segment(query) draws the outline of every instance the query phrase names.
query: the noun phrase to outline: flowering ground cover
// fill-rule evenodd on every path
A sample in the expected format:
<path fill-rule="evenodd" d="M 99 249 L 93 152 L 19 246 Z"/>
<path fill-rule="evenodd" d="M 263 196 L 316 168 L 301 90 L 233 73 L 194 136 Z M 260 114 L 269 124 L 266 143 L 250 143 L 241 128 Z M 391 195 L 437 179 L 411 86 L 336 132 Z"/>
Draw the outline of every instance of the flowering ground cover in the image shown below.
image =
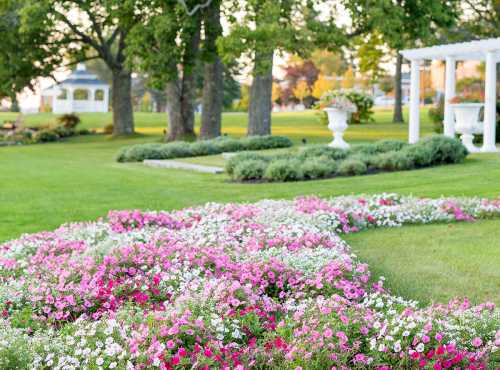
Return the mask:
<path fill-rule="evenodd" d="M 187 368 L 210 369 L 419 369 L 478 369 L 495 368 L 500 344 L 500 312 L 489 302 L 471 308 L 467 300 L 455 300 L 446 305 L 423 306 L 393 295 L 384 288 L 383 282 L 370 279 L 370 268 L 353 253 L 341 235 L 369 228 L 471 220 L 500 216 L 500 201 L 474 198 L 421 199 L 389 194 L 361 197 L 340 197 L 329 200 L 314 197 L 298 198 L 293 201 L 262 201 L 252 204 L 214 204 L 171 212 L 111 211 L 106 219 L 91 223 L 67 224 L 54 231 L 28 235 L 0 246 L 0 369 L 105 369 Z"/>

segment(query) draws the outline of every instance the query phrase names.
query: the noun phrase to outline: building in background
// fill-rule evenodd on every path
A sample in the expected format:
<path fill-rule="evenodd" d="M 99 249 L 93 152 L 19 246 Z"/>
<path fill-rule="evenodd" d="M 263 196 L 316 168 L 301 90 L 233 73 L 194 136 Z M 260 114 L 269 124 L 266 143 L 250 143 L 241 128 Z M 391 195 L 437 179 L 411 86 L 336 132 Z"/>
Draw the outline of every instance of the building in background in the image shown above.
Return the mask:
<path fill-rule="evenodd" d="M 84 64 L 78 64 L 76 70 L 58 84 L 42 90 L 41 95 L 40 111 L 51 111 L 56 114 L 76 113 L 97 112 L 108 112 L 109 106 L 109 94 L 110 88 L 109 84 L 101 80 L 95 75 L 88 72 Z"/>

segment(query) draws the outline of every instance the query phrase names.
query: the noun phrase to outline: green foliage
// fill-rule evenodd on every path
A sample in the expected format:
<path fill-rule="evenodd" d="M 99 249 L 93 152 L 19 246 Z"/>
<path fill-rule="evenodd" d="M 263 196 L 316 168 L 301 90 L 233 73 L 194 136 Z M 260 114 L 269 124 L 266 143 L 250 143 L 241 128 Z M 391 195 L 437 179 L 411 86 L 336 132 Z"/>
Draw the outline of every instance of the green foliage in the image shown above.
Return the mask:
<path fill-rule="evenodd" d="M 291 140 L 285 137 L 273 136 L 254 136 L 250 137 L 246 137 L 240 140 L 228 138 L 220 138 L 192 143 L 179 141 L 165 144 L 141 144 L 123 148 L 119 153 L 117 157 L 117 162 L 135 162 L 142 161 L 146 159 L 168 159 L 211 155 L 218 154 L 229 151 L 243 151 L 282 148 L 293 146 Z"/>
<path fill-rule="evenodd" d="M 414 163 L 411 157 L 406 152 L 398 151 L 391 151 L 379 154 L 374 158 L 373 167 L 379 170 L 386 171 L 396 171 L 409 170 L 414 168 Z"/>
<path fill-rule="evenodd" d="M 433 159 L 433 150 L 427 146 L 421 145 L 413 145 L 406 147 L 403 151 L 413 162 L 416 168 L 427 167 L 432 165 Z"/>
<path fill-rule="evenodd" d="M 264 156 L 253 153 L 245 153 L 232 157 L 226 164 L 226 171 L 234 179 L 239 180 L 234 173 L 234 169 L 242 162 L 250 160 L 258 161 L 262 164 L 267 164 L 264 174 L 264 179 L 268 181 L 295 181 L 305 179 L 316 179 L 327 178 L 335 175 L 344 176 L 354 176 L 377 172 L 403 171 L 443 164 L 460 163 L 465 159 L 467 152 L 459 140 L 449 138 L 441 136 L 434 136 L 411 146 L 405 142 L 397 140 L 384 140 L 369 144 L 358 145 L 349 150 L 336 149 L 325 146 L 313 146 L 303 149 L 297 154 L 289 153 L 272 156 Z"/>
<path fill-rule="evenodd" d="M 267 161 L 260 159 L 246 159 L 238 163 L 234 169 L 233 174 L 233 178 L 239 181 L 257 180 L 261 180 L 267 167 Z"/>
<path fill-rule="evenodd" d="M 333 160 L 328 157 L 321 156 L 316 158 L 312 157 L 307 159 L 301 163 L 300 169 L 302 172 L 305 179 L 319 179 L 326 178 L 331 176 L 336 173 L 337 167 L 337 163 Z"/>
<path fill-rule="evenodd" d="M 304 174 L 302 170 L 300 161 L 293 159 L 278 159 L 270 162 L 265 171 L 264 176 L 265 179 L 271 181 L 279 181 L 283 182 L 290 181 L 295 181 L 300 180 L 304 178 Z"/>
<path fill-rule="evenodd" d="M 347 157 L 349 153 L 349 151 L 343 149 L 333 148 L 326 146 L 321 146 L 310 146 L 302 148 L 298 155 L 298 159 L 303 159 L 319 157 L 326 157 L 333 160 L 339 160 L 343 159 Z"/>
<path fill-rule="evenodd" d="M 12 103 L 17 103 L 16 94 L 27 88 L 34 89 L 33 83 L 37 77 L 45 77 L 50 76 L 56 66 L 61 62 L 62 53 L 58 52 L 59 47 L 49 42 L 51 35 L 39 31 L 41 26 L 37 19 L 31 20 L 30 28 L 25 28 L 23 8 L 27 2 L 19 0 L 6 0 L 0 2 L 0 34 L 2 38 L 2 46 L 0 50 L 0 99 L 5 97 L 10 98 Z M 43 61 L 43 63 L 35 63 L 35 61 Z"/>
<path fill-rule="evenodd" d="M 81 121 L 78 115 L 74 114 L 64 114 L 58 118 L 58 121 L 64 128 L 69 129 L 73 129 L 81 123 Z"/>
<path fill-rule="evenodd" d="M 225 168 L 226 172 L 231 176 L 233 175 L 234 171 L 234 169 L 239 163 L 250 160 L 266 161 L 270 161 L 270 157 L 266 157 L 256 153 L 248 152 L 250 153 L 241 153 L 234 156 L 230 158 L 226 161 Z"/>
<path fill-rule="evenodd" d="M 433 107 L 429 109 L 428 114 L 429 117 L 431 121 L 434 125 L 434 131 L 437 133 L 442 134 L 444 129 L 443 123 L 444 119 L 444 96 L 441 96 L 439 100 Z"/>
<path fill-rule="evenodd" d="M 373 145 L 377 153 L 383 153 L 391 151 L 397 151 L 401 150 L 409 145 L 407 142 L 399 140 L 383 140 L 381 141 L 375 142 Z"/>
<path fill-rule="evenodd" d="M 467 150 L 459 140 L 455 138 L 451 138 L 444 136 L 435 136 L 424 139 L 415 145 L 422 146 L 432 152 L 432 165 L 449 164 L 462 163 L 468 154 Z"/>
<path fill-rule="evenodd" d="M 359 145 L 351 149 L 351 152 L 355 153 L 359 153 L 367 155 L 373 155 L 390 151 L 395 151 L 400 150 L 408 146 L 406 142 L 398 140 L 383 140 L 370 144 L 365 144 Z"/>
<path fill-rule="evenodd" d="M 365 163 L 358 159 L 353 158 L 349 158 L 341 162 L 337 170 L 337 174 L 343 176 L 353 176 L 362 175 L 367 173 L 368 169 Z"/>
<path fill-rule="evenodd" d="M 55 142 L 59 140 L 60 138 L 58 134 L 53 130 L 48 129 L 46 130 L 42 130 L 36 133 L 33 138 L 34 142 L 39 143 Z"/>
<path fill-rule="evenodd" d="M 233 138 L 227 137 L 222 136 L 214 140 L 213 141 L 214 146 L 220 151 L 218 152 L 236 152 L 240 151 L 244 149 L 244 145 L 242 143 L 240 139 Z"/>
<path fill-rule="evenodd" d="M 243 147 L 247 150 L 256 150 L 271 149 L 291 147 L 293 143 L 289 138 L 281 136 L 275 136 L 267 135 L 265 136 L 249 136 L 241 139 L 241 143 Z"/>

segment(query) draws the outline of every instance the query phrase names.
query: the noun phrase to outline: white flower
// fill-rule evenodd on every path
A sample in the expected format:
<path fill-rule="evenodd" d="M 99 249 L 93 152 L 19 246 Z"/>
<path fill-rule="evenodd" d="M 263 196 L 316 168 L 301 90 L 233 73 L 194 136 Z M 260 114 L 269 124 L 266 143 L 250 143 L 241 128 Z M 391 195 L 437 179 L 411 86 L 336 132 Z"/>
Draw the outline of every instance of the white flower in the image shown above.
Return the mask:
<path fill-rule="evenodd" d="M 416 350 L 418 353 L 422 353 L 424 351 L 425 347 L 423 343 L 419 343 L 416 348 Z"/>

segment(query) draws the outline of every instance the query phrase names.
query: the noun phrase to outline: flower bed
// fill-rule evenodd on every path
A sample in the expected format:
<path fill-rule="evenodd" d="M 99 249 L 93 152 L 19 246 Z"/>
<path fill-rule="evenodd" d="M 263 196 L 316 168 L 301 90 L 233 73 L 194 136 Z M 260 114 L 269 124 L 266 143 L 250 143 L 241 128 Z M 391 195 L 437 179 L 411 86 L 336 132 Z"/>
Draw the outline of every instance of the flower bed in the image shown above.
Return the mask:
<path fill-rule="evenodd" d="M 491 303 L 470 307 L 467 301 L 424 307 L 392 295 L 384 289 L 382 281 L 371 283 L 369 268 L 353 254 L 340 235 L 374 227 L 396 227 L 406 224 L 465 221 L 500 215 L 500 202 L 481 199 L 422 199 L 386 194 L 366 197 L 341 197 L 328 200 L 313 197 L 299 198 L 293 201 L 263 201 L 253 204 L 214 204 L 172 212 L 111 211 L 106 219 L 91 223 L 67 224 L 54 231 L 28 235 L 0 246 L 0 311 L 0 369 L 35 369 L 113 368 L 122 369 L 241 369 L 257 368 L 290 369 L 371 368 L 380 369 L 423 368 L 442 369 L 446 368 L 477 369 L 493 365 L 494 353 L 500 345 L 500 313 Z"/>
<path fill-rule="evenodd" d="M 410 145 L 405 142 L 396 140 L 385 140 L 369 144 L 359 145 L 348 150 L 328 147 L 329 146 L 312 146 L 303 148 L 298 154 L 289 153 L 272 156 L 266 156 L 255 153 L 242 153 L 235 156 L 226 163 L 226 171 L 234 181 L 263 181 L 274 182 L 308 180 L 327 178 L 338 176 L 352 176 L 392 171 L 404 171 L 440 165 L 462 163 L 468 154 L 467 150 L 458 139 L 441 136 L 434 136 L 423 140 L 416 144 Z"/>
<path fill-rule="evenodd" d="M 180 141 L 163 144 L 158 143 L 146 144 L 141 144 L 125 147 L 120 151 L 117 157 L 117 162 L 139 162 L 148 159 L 170 159 L 212 155 L 219 154 L 226 152 L 233 152 L 257 150 L 284 148 L 291 147 L 293 144 L 289 138 L 280 136 L 269 136 L 251 136 L 240 139 L 225 137 L 221 137 L 214 139 L 195 142 L 192 143 Z"/>

